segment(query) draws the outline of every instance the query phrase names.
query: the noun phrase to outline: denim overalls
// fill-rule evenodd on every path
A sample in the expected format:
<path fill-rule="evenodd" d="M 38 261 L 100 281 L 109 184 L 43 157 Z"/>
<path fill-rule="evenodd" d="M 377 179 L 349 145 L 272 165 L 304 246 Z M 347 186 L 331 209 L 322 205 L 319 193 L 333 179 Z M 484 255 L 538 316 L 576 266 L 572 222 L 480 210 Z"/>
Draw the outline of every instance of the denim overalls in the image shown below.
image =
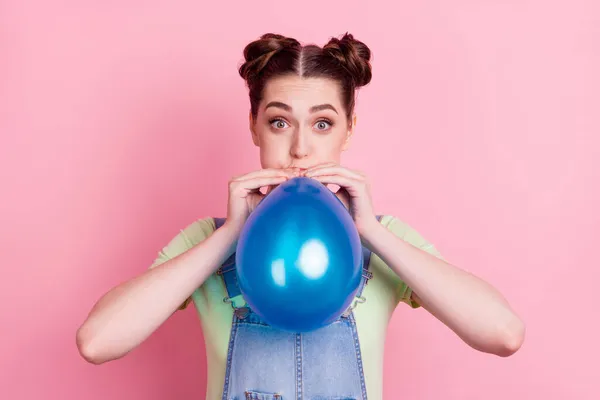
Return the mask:
<path fill-rule="evenodd" d="M 352 309 L 358 304 L 365 301 L 362 293 L 364 286 L 372 276 L 369 267 L 371 252 L 363 246 L 364 263 L 362 280 L 353 305 L 337 320 L 330 325 L 308 333 L 290 333 L 273 328 L 261 320 L 259 316 L 246 306 L 237 307 L 231 299 L 241 295 L 236 276 L 235 253 L 227 259 L 217 272 L 224 280 L 227 296 L 224 300 L 232 305 L 234 311 L 228 350 L 222 400 L 366 400 L 367 396 L 362 364 L 360 347 L 354 316 Z M 225 218 L 214 218 L 217 230 L 225 222 Z"/>

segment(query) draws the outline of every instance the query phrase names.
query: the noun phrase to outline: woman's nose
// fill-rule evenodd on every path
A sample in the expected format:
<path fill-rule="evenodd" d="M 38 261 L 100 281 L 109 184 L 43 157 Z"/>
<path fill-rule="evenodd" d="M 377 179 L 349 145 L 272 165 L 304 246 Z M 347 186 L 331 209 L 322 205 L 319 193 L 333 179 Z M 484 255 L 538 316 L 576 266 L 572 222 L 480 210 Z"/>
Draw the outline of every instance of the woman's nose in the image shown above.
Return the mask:
<path fill-rule="evenodd" d="M 310 152 L 310 147 L 309 138 L 302 132 L 300 131 L 295 134 L 292 145 L 290 151 L 291 156 L 298 159 L 307 157 Z"/>

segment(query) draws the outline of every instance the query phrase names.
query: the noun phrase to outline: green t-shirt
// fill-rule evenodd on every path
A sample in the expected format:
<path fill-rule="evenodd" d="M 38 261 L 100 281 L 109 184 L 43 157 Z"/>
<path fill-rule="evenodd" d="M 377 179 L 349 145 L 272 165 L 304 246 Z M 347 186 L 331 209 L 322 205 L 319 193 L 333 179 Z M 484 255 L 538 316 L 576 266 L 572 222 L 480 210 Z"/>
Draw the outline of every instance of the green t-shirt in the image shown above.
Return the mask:
<path fill-rule="evenodd" d="M 411 289 L 373 252 L 370 261 L 370 267 L 373 277 L 365 287 L 363 293 L 366 302 L 357 304 L 354 312 L 360 343 L 367 392 L 370 399 L 383 399 L 383 362 L 385 338 L 389 321 L 396 306 L 402 301 L 415 309 L 420 306 L 411 299 Z M 189 300 L 193 301 L 201 323 L 205 340 L 207 359 L 207 390 L 206 399 L 212 400 L 221 398 L 226 366 L 227 352 L 233 312 L 231 305 L 223 302 L 226 292 L 221 276 L 213 274 L 194 292 Z M 199 243 L 215 231 L 214 219 L 209 217 L 193 222 L 172 239 L 168 245 L 160 251 L 158 257 L 151 267 L 156 266 L 183 253 Z M 433 245 L 425 240 L 420 234 L 407 224 L 392 216 L 384 216 L 380 222 L 396 235 L 412 245 L 436 256 L 441 257 Z M 240 295 L 233 299 L 235 307 L 244 305 L 244 300 Z M 189 301 L 182 305 L 182 309 L 187 305 Z"/>

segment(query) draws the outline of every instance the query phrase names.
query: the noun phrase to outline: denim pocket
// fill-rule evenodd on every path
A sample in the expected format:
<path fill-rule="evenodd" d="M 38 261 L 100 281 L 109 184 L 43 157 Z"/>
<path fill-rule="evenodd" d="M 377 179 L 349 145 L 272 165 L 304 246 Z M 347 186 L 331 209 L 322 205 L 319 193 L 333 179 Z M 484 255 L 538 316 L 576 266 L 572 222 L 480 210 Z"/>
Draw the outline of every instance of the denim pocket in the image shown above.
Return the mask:
<path fill-rule="evenodd" d="M 275 393 L 268 393 L 252 391 L 246 391 L 245 394 L 245 400 L 284 400 L 282 395 Z"/>

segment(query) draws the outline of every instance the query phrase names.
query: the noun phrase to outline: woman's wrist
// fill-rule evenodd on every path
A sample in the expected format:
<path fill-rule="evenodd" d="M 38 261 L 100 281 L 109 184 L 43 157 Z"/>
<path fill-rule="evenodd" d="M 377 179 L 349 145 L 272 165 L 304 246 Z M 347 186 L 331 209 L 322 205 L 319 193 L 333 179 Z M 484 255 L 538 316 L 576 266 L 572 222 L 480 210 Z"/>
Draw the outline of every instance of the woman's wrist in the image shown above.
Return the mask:
<path fill-rule="evenodd" d="M 375 244 L 379 242 L 381 236 L 386 234 L 387 228 L 382 225 L 378 219 L 374 216 L 372 219 L 361 223 L 357 228 L 364 244 L 371 250 L 374 251 Z"/>
<path fill-rule="evenodd" d="M 227 220 L 223 225 L 218 231 L 222 231 L 223 234 L 228 242 L 230 247 L 227 253 L 227 257 L 234 253 L 237 245 L 238 239 L 241 233 L 244 223 L 233 220 Z"/>

